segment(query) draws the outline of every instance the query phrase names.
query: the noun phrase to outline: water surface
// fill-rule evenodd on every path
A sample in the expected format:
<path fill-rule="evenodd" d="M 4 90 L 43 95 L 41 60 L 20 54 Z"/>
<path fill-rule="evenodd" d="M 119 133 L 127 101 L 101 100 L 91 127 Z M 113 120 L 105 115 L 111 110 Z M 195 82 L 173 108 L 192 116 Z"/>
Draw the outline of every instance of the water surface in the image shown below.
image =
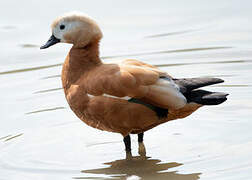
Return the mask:
<path fill-rule="evenodd" d="M 197 0 L 189 1 L 184 0 L 176 2 L 172 1 L 158 0 L 154 2 L 141 1 L 117 1 L 109 0 L 105 2 L 97 1 L 50 1 L 19 1 L 11 0 L 0 2 L 0 40 L 0 80 L 1 84 L 0 111 L 1 115 L 0 130 L 0 180 L 11 180 L 96 179 L 172 179 L 177 180 L 220 179 L 246 180 L 252 178 L 252 129 L 252 95 L 251 91 L 252 81 L 252 26 L 250 22 L 252 15 L 251 7 L 252 3 L 248 0 L 241 1 L 227 0 L 219 1 L 215 0 L 206 2 Z M 145 141 L 148 159 L 144 160 L 137 156 L 137 141 L 134 135 L 132 145 L 134 159 L 130 162 L 124 160 L 124 147 L 121 135 L 96 130 L 84 124 L 72 113 L 67 104 L 61 86 L 60 76 L 62 63 L 71 45 L 60 44 L 43 51 L 37 48 L 50 37 L 50 22 L 57 16 L 72 10 L 78 10 L 86 13 L 95 18 L 102 28 L 104 35 L 101 45 L 101 56 L 104 61 L 111 62 L 127 58 L 135 58 L 157 66 L 178 78 L 206 76 L 224 78 L 226 83 L 205 88 L 214 91 L 223 91 L 229 93 L 228 101 L 221 105 L 212 107 L 203 107 L 192 115 L 184 119 L 167 123 L 146 132 Z"/>

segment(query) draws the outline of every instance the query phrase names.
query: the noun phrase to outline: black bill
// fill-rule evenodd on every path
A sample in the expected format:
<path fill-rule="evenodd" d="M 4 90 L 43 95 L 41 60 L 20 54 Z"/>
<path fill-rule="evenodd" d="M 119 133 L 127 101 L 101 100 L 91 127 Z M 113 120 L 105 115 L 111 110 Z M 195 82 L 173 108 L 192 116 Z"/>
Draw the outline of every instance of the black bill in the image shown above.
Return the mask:
<path fill-rule="evenodd" d="M 55 44 L 60 42 L 60 39 L 57 39 L 53 34 L 48 41 L 47 41 L 45 45 L 41 46 L 40 49 L 45 49 Z"/>

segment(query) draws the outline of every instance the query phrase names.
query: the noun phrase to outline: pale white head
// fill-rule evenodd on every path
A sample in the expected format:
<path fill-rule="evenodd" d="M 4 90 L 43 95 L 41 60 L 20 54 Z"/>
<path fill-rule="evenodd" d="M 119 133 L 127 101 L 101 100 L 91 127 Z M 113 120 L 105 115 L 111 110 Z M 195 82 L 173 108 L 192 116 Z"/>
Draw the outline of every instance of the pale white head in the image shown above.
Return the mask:
<path fill-rule="evenodd" d="M 99 41 L 102 37 L 102 33 L 97 23 L 86 15 L 82 13 L 72 12 L 74 13 L 69 13 L 55 19 L 51 26 L 52 30 L 52 35 L 45 45 L 44 45 L 39 48 L 43 49 L 47 48 L 57 43 L 61 42 L 66 43 L 70 43 L 77 47 L 84 47 L 90 43 L 94 41 Z"/>

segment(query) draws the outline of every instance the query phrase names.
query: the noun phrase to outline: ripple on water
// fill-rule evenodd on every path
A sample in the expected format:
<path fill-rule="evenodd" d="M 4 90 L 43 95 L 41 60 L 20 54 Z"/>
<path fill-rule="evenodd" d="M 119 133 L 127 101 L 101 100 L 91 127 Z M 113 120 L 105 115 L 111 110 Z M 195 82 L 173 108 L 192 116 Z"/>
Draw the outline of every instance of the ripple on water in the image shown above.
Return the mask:
<path fill-rule="evenodd" d="M 127 54 L 111 56 L 103 56 L 102 59 L 109 59 L 125 57 L 143 56 L 150 55 L 160 54 L 177 53 L 188 52 L 205 51 L 212 50 L 225 49 L 229 49 L 233 47 L 218 46 L 220 47 L 205 47 L 195 48 L 183 49 L 167 50 L 162 51 L 148 52 L 141 53 Z"/>
<path fill-rule="evenodd" d="M 39 46 L 40 45 L 32 44 L 20 44 L 19 46 L 23 48 L 38 48 Z"/>
<path fill-rule="evenodd" d="M 64 89 L 62 88 L 54 88 L 50 89 L 42 90 L 34 92 L 34 94 L 38 94 L 43 93 L 52 92 Z"/>
<path fill-rule="evenodd" d="M 19 133 L 21 134 L 13 135 L 8 135 L 0 138 L 0 140 L 4 140 L 5 142 L 8 141 L 9 141 L 23 135 L 23 133 Z"/>
<path fill-rule="evenodd" d="M 13 25 L 3 25 L 5 26 L 1 26 L 0 29 L 7 30 L 5 31 L 9 30 L 12 30 L 17 29 L 17 26 Z"/>
<path fill-rule="evenodd" d="M 154 66 L 161 67 L 176 66 L 194 65 L 207 64 L 228 64 L 241 63 L 245 63 L 252 62 L 252 60 L 227 60 L 223 61 L 224 60 L 220 61 L 216 61 L 200 62 L 195 62 L 181 63 L 177 63 L 161 64 L 157 64 Z"/>
<path fill-rule="evenodd" d="M 6 136 L 0 137 L 0 140 L 3 140 L 10 137 L 12 135 L 8 135 Z"/>
<path fill-rule="evenodd" d="M 193 30 L 189 30 L 177 31 L 166 33 L 156 34 L 143 37 L 146 38 L 157 38 L 161 37 L 170 36 L 184 34 L 197 31 L 198 30 L 200 29 L 195 29 Z"/>
<path fill-rule="evenodd" d="M 53 111 L 63 109 L 67 109 L 64 107 L 57 107 L 53 108 L 44 109 L 33 111 L 26 113 L 26 115 L 34 114 L 44 112 Z"/>
<path fill-rule="evenodd" d="M 50 75 L 52 76 L 47 76 L 40 79 L 47 79 L 56 78 L 60 78 L 62 76 L 60 75 Z"/>
<path fill-rule="evenodd" d="M 10 74 L 19 73 L 38 70 L 44 69 L 51 68 L 55 67 L 60 66 L 63 64 L 61 63 L 58 64 L 55 64 L 42 66 L 27 68 L 17 69 L 13 70 L 5 71 L 0 72 L 0 75 Z"/>

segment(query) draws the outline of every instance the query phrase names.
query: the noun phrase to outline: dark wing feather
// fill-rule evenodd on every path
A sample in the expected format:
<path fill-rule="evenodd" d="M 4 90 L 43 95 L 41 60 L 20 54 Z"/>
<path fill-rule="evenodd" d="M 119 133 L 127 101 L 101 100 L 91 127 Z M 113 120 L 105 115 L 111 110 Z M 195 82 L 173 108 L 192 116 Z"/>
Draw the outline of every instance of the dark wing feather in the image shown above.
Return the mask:
<path fill-rule="evenodd" d="M 173 79 L 174 81 L 180 88 L 181 93 L 183 93 L 186 98 L 188 102 L 193 102 L 204 105 L 217 105 L 222 103 L 228 99 L 226 97 L 229 95 L 226 93 L 216 92 L 212 92 L 204 90 L 198 89 L 199 88 L 206 86 L 220 83 L 224 82 L 224 80 L 217 78 L 184 78 L 182 79 Z"/>
<path fill-rule="evenodd" d="M 175 83 L 179 86 L 181 91 L 183 94 L 189 92 L 190 92 L 195 89 L 206 86 L 220 83 L 224 82 L 224 80 L 217 78 L 185 78 L 181 79 L 173 79 Z"/>
<path fill-rule="evenodd" d="M 186 97 L 188 102 L 193 102 L 204 105 L 217 105 L 222 103 L 228 99 L 226 98 L 228 95 L 227 93 L 217 92 L 212 92 L 204 90 L 198 89 L 200 90 L 194 90 L 185 94 Z"/>

